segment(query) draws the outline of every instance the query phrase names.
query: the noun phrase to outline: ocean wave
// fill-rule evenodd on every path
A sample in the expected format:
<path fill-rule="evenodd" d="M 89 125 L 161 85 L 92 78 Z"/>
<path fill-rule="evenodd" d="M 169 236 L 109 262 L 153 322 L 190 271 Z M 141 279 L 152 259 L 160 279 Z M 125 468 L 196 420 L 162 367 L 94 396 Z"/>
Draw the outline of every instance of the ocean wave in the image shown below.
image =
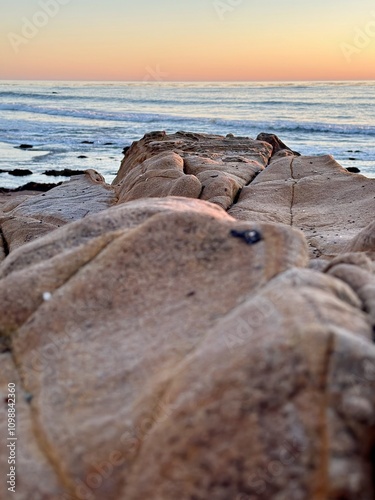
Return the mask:
<path fill-rule="evenodd" d="M 375 126 L 358 124 L 281 120 L 270 120 L 264 121 L 244 119 L 231 119 L 220 117 L 178 115 L 161 113 L 124 112 L 118 111 L 103 111 L 96 109 L 75 109 L 18 104 L 0 104 L 0 110 L 14 112 L 35 114 L 44 116 L 68 118 L 79 120 L 141 124 L 153 124 L 168 128 L 181 127 L 185 128 L 216 125 L 222 129 L 237 130 L 242 132 L 258 130 L 280 132 L 314 133 L 329 134 L 375 136 Z M 12 118 L 13 124 L 17 117 L 16 113 Z"/>
<path fill-rule="evenodd" d="M 207 94 L 198 98 L 193 94 L 186 94 L 169 98 L 162 97 L 158 98 L 152 97 L 133 97 L 130 95 L 123 96 L 119 94 L 115 96 L 98 95 L 84 95 L 57 93 L 28 93 L 26 92 L 0 91 L 0 100 L 3 100 L 3 104 L 0 104 L 0 109 L 7 110 L 7 106 L 20 107 L 32 106 L 32 101 L 41 101 L 53 104 L 67 102 L 74 102 L 79 103 L 96 101 L 105 103 L 109 102 L 114 106 L 116 105 L 137 104 L 141 106 L 150 105 L 168 106 L 168 105 L 184 107 L 196 106 L 203 107 L 217 106 L 217 95 L 211 95 Z M 244 95 L 235 98 L 230 95 L 220 95 L 220 103 L 232 106 L 247 106 L 250 104 L 253 106 L 285 106 L 310 107 L 317 107 L 322 106 L 322 102 L 288 98 L 284 99 L 250 99 L 248 95 Z M 11 103 L 4 101 L 11 98 Z"/>

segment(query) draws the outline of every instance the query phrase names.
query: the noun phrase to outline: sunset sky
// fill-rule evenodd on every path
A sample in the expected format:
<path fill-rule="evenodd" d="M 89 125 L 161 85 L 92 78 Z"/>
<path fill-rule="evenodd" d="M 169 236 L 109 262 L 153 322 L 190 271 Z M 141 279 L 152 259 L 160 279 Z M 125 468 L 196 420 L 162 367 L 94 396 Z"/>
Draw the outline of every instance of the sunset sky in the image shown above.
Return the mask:
<path fill-rule="evenodd" d="M 129 80 L 224 80 L 348 80 L 375 79 L 375 5 L 373 0 L 244 0 L 21 0 L 0 0 L 2 13 L 0 21 L 0 79 Z"/>

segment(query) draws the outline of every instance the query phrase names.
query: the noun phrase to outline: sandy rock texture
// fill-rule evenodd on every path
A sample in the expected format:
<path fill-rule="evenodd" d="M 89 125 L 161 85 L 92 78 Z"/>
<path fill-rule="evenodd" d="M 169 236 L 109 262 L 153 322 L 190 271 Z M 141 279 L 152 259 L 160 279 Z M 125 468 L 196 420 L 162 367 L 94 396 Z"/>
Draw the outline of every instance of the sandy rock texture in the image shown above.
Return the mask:
<path fill-rule="evenodd" d="M 116 203 L 117 199 L 114 189 L 107 185 L 101 175 L 93 170 L 87 170 L 85 175 L 73 177 L 71 181 L 55 188 L 45 193 L 33 196 L 25 196 L 21 195 L 13 198 L 6 203 L 1 204 L 0 217 L 0 228 L 2 236 L 2 246 L 8 253 L 19 246 L 47 233 L 65 224 L 82 218 L 90 214 L 96 213 Z"/>
<path fill-rule="evenodd" d="M 304 233 L 309 244 L 312 257 L 332 257 L 346 250 L 369 251 L 374 250 L 375 179 L 368 179 L 362 175 L 349 173 L 343 168 L 329 155 L 314 157 L 289 156 L 281 157 L 275 155 L 267 169 L 248 186 L 244 187 L 238 201 L 228 212 L 237 219 L 266 221 L 285 224 L 301 229 Z M 360 239 L 359 232 L 363 233 Z"/>
<path fill-rule="evenodd" d="M 164 132 L 155 132 L 146 135 L 142 140 L 133 144 L 126 153 L 117 176 L 113 182 L 116 186 L 120 202 L 146 197 L 175 195 L 202 199 L 214 203 L 226 209 L 233 203 L 240 190 L 254 179 L 267 165 L 272 153 L 272 146 L 266 142 L 235 137 L 231 134 L 225 137 L 214 135 L 208 135 L 180 132 L 169 136 Z"/>
<path fill-rule="evenodd" d="M 162 500 L 374 500 L 375 496 L 375 270 L 374 181 L 342 169 L 331 157 L 303 157 L 292 151 L 274 135 L 262 134 L 256 140 L 178 132 L 170 136 L 160 132 L 147 135 L 128 149 L 114 185 L 109 187 L 93 170 L 46 193 L 1 207 L 2 259 L 0 266 L 0 441 L 7 442 L 7 383 L 16 383 L 17 413 L 17 500 L 59 499 Z M 0 451 L 0 470 L 8 471 L 6 447 Z M 7 498 L 7 484 L 1 481 L 0 498 Z"/>

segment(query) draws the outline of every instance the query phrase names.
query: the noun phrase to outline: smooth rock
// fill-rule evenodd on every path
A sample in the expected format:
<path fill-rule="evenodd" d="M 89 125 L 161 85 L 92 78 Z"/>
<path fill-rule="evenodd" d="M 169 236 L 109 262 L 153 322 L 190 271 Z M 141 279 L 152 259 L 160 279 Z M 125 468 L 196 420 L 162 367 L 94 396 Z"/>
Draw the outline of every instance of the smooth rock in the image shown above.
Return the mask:
<path fill-rule="evenodd" d="M 372 240 L 373 226 L 369 226 L 373 221 L 375 210 L 375 180 L 356 174 L 350 174 L 329 156 L 315 157 L 301 157 L 276 158 L 249 186 L 244 187 L 238 201 L 228 212 L 237 219 L 282 223 L 301 229 L 308 240 L 311 257 L 326 257 L 331 258 L 342 252 L 371 250 L 373 246 Z M 364 230 L 363 237 L 358 235 Z M 356 246 L 357 237 L 360 242 Z"/>
<path fill-rule="evenodd" d="M 6 241 L 10 252 L 16 248 L 57 228 L 70 222 L 81 219 L 87 215 L 101 211 L 117 202 L 117 198 L 113 188 L 105 184 L 103 176 L 92 170 L 87 170 L 84 176 L 76 176 L 70 181 L 63 184 L 40 195 L 24 198 L 26 197 L 15 198 L 1 207 L 0 218 L 0 226 L 3 237 Z"/>

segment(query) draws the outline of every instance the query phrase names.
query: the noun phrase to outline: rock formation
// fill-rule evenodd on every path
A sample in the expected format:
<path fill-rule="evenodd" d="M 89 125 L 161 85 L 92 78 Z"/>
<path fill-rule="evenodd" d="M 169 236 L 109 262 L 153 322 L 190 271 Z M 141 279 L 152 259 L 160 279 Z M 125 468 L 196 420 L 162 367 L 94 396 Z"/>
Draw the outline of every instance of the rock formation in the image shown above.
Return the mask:
<path fill-rule="evenodd" d="M 168 134 L 151 133 L 128 148 L 113 186 L 107 185 L 93 170 L 42 195 L 19 197 L 1 207 L 0 286 L 0 382 L 2 399 L 1 440 L 6 443 L 7 383 L 14 382 L 17 390 L 17 499 L 164 500 L 184 499 L 243 500 L 372 500 L 375 495 L 375 351 L 373 340 L 375 320 L 375 180 L 347 172 L 330 157 L 300 157 L 274 136 L 263 134 L 257 140 L 186 133 Z M 0 454 L 0 470 L 9 470 L 5 445 Z M 6 481 L 0 482 L 0 498 L 8 498 Z"/>

